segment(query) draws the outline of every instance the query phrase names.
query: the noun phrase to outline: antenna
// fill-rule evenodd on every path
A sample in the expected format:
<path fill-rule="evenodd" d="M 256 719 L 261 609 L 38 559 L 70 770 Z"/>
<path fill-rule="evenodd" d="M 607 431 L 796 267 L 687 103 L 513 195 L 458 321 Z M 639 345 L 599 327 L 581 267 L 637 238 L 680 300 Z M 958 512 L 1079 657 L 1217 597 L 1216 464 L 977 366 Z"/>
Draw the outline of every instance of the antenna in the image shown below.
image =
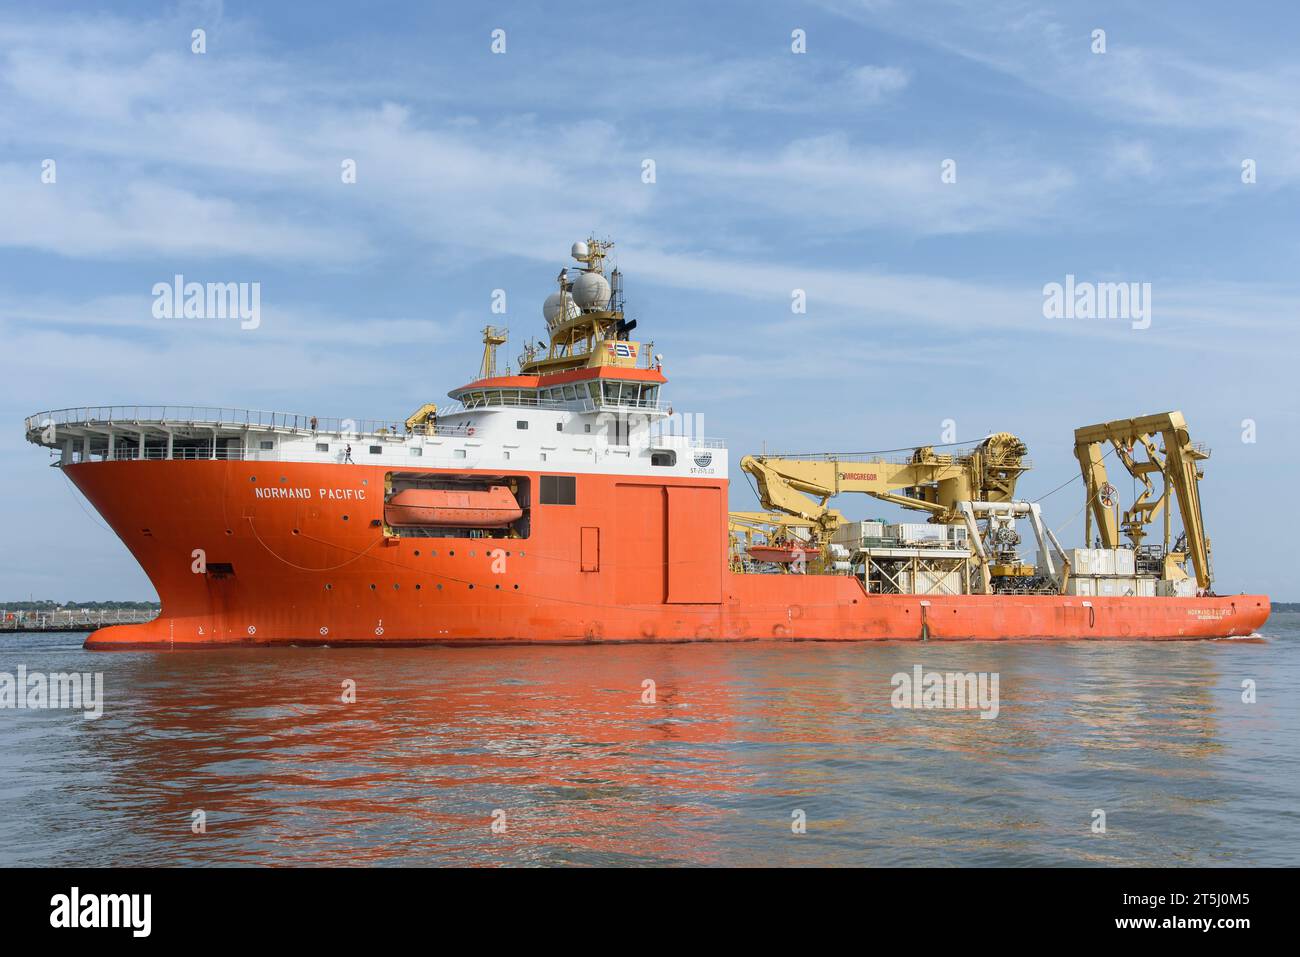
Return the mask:
<path fill-rule="evenodd" d="M 496 349 L 508 341 L 509 330 L 507 328 L 488 325 L 483 330 L 484 351 L 479 374 L 480 379 L 490 378 L 496 375 Z"/>

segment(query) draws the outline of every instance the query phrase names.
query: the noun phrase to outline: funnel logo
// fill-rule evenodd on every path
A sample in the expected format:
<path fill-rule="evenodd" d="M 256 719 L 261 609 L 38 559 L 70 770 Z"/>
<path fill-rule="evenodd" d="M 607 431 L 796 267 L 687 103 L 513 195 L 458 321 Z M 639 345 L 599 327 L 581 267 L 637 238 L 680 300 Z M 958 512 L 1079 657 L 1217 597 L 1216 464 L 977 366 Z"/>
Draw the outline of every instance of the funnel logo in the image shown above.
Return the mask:
<path fill-rule="evenodd" d="M 713 460 L 713 456 L 712 452 L 706 451 L 701 452 L 696 452 L 693 456 L 695 467 L 690 470 L 692 474 L 713 474 L 715 470 L 711 467 Z"/>

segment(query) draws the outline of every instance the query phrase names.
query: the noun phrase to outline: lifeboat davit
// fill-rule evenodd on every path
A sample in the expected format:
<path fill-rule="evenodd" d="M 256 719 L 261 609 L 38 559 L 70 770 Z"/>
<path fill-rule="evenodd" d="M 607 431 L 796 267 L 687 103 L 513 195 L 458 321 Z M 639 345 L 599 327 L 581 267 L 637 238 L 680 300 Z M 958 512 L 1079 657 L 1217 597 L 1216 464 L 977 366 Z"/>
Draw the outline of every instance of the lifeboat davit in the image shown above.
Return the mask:
<path fill-rule="evenodd" d="M 792 563 L 801 559 L 806 561 L 814 556 L 818 551 L 811 546 L 806 547 L 799 545 L 789 544 L 785 545 L 750 545 L 747 550 L 750 558 L 756 561 L 784 564 Z"/>
<path fill-rule="evenodd" d="M 486 490 L 406 489 L 395 493 L 384 506 L 385 522 L 391 526 L 502 528 L 522 517 L 522 510 L 511 491 L 505 486 L 495 485 Z"/>

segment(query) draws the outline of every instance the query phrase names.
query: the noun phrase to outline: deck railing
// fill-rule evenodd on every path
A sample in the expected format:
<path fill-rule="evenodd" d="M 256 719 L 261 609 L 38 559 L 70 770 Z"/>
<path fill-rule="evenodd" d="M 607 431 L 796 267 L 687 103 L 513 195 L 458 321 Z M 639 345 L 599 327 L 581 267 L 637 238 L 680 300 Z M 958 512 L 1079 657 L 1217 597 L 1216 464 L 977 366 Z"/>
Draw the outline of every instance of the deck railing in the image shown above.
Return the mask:
<path fill-rule="evenodd" d="M 126 426 L 159 423 L 208 427 L 255 428 L 309 432 L 376 434 L 390 431 L 396 423 L 384 420 L 319 417 L 304 414 L 218 407 L 156 405 L 152 406 L 110 406 L 69 408 L 38 413 L 26 418 L 25 425 L 28 432 L 64 425 L 105 426 Z"/>
<path fill-rule="evenodd" d="M 79 630 L 102 627 L 115 624 L 137 624 L 151 621 L 159 615 L 158 609 L 91 609 L 11 610 L 0 608 L 0 630 L 9 632 L 36 631 Z"/>

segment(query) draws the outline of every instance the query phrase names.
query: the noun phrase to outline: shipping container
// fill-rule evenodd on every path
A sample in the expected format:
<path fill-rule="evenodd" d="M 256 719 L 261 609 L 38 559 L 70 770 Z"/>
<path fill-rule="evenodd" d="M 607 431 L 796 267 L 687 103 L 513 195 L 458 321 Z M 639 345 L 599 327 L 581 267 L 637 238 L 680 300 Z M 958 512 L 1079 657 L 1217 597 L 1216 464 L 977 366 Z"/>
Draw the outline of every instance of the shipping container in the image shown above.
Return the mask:
<path fill-rule="evenodd" d="M 899 588 L 902 593 L 924 595 L 959 595 L 964 593 L 964 577 L 960 569 L 946 572 L 923 570 L 918 571 L 914 582 L 910 571 L 902 570 L 897 577 Z"/>
<path fill-rule="evenodd" d="M 1191 578 L 1185 578 L 1176 580 L 1159 580 L 1156 584 L 1156 592 L 1159 597 L 1196 597 L 1196 580 Z"/>
<path fill-rule="evenodd" d="M 1107 549 L 1076 548 L 1067 550 L 1066 554 L 1070 561 L 1072 572 L 1082 575 L 1110 575 L 1131 576 L 1135 574 L 1135 555 L 1132 549 L 1127 548 Z M 1040 551 L 1038 561 L 1042 566 L 1042 557 Z"/>
<path fill-rule="evenodd" d="M 847 523 L 835 529 L 831 539 L 833 543 L 842 544 L 850 546 L 863 546 L 867 540 L 879 540 L 884 538 L 885 526 L 883 522 L 873 521 L 856 521 Z"/>
<path fill-rule="evenodd" d="M 886 526 L 886 537 L 895 539 L 904 544 L 915 543 L 940 543 L 946 540 L 946 526 L 923 523 L 899 523 Z"/>

